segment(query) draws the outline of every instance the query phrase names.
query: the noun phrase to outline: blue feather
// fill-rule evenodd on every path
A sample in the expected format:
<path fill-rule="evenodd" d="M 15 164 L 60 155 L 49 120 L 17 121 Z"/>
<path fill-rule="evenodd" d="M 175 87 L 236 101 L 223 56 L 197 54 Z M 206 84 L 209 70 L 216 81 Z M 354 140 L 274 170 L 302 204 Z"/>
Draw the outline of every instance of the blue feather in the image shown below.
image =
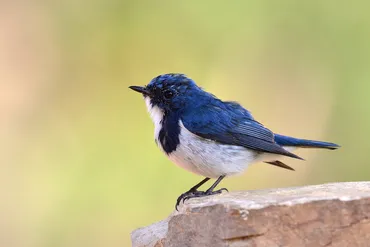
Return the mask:
<path fill-rule="evenodd" d="M 161 122 L 162 124 L 162 128 L 159 133 L 159 140 L 164 151 L 168 154 L 176 150 L 177 147 L 180 143 L 179 139 L 180 129 L 179 122 L 179 118 L 178 114 L 174 113 L 167 113 L 169 112 L 165 113 Z"/>
<path fill-rule="evenodd" d="M 212 140 L 221 144 L 241 146 L 255 151 L 261 153 L 269 153 L 278 154 L 300 159 L 300 157 L 284 149 L 284 146 L 325 148 L 330 149 L 335 149 L 340 146 L 332 143 L 301 139 L 275 134 L 254 119 L 250 112 L 235 102 L 223 101 L 217 98 L 196 85 L 194 81 L 182 74 L 165 74 L 154 78 L 145 88 L 135 87 L 135 91 L 143 93 L 146 97 L 150 97 L 150 104 L 160 109 L 163 113 L 163 118 L 160 123 L 161 129 L 159 133 L 158 140 L 166 153 L 169 154 L 177 149 L 180 143 L 179 136 L 181 133 L 179 122 L 181 120 L 186 128 L 194 134 L 206 139 Z"/>
<path fill-rule="evenodd" d="M 282 135 L 278 134 L 275 134 L 275 142 L 280 145 L 283 146 L 288 146 L 306 148 L 320 148 L 329 149 L 333 150 L 339 148 L 340 146 L 336 144 L 328 142 L 309 140 L 296 138 Z"/>
<path fill-rule="evenodd" d="M 191 132 L 203 138 L 209 139 L 224 144 L 241 146 L 260 152 L 273 153 L 288 156 L 293 158 L 302 159 L 298 156 L 289 152 L 275 142 L 273 133 L 261 124 L 254 120 L 250 113 L 238 104 L 233 102 L 223 102 L 213 97 L 213 100 L 209 100 L 207 104 L 191 110 L 182 112 L 181 119 L 185 127 Z"/>

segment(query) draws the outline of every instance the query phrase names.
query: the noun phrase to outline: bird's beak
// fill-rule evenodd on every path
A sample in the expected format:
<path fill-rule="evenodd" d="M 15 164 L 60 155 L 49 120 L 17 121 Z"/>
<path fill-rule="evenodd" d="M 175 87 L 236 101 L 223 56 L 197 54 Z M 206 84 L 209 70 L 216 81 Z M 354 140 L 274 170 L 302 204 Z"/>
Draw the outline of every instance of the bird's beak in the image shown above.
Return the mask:
<path fill-rule="evenodd" d="M 129 88 L 144 95 L 150 96 L 150 92 L 144 87 L 138 86 L 130 86 Z"/>

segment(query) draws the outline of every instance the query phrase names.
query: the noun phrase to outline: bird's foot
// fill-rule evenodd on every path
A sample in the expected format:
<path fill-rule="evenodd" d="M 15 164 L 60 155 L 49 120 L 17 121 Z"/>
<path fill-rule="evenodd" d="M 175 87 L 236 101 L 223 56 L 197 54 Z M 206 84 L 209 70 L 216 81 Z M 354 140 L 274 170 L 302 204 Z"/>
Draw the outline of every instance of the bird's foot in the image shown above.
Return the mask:
<path fill-rule="evenodd" d="M 176 205 L 175 208 L 178 212 L 178 207 L 182 200 L 187 197 L 196 193 L 199 192 L 199 191 L 191 189 L 190 190 L 180 195 L 177 199 Z"/>
<path fill-rule="evenodd" d="M 221 188 L 221 189 L 214 191 L 204 191 L 190 190 L 180 195 L 177 200 L 175 209 L 178 211 L 178 206 L 183 200 L 183 204 L 186 200 L 193 198 L 196 198 L 208 196 L 222 193 L 224 191 L 228 192 L 229 191 L 225 188 Z"/>
<path fill-rule="evenodd" d="M 183 198 L 183 202 L 184 202 L 189 199 L 194 198 L 196 198 L 208 196 L 222 193 L 224 191 L 228 192 L 229 191 L 225 188 L 221 188 L 221 189 L 214 191 L 197 191 L 194 193 L 188 195 Z"/>

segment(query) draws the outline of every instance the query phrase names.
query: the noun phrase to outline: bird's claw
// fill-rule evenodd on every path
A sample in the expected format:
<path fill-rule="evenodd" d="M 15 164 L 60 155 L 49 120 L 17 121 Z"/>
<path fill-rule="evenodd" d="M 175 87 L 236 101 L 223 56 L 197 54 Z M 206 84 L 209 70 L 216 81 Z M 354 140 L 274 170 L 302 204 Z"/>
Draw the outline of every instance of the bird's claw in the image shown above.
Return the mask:
<path fill-rule="evenodd" d="M 181 202 L 182 200 L 183 202 L 183 199 L 190 195 L 194 194 L 194 193 L 199 191 L 194 190 L 190 190 L 180 195 L 177 199 L 177 200 L 175 208 L 177 212 L 178 211 L 178 207 Z"/>
<path fill-rule="evenodd" d="M 225 188 L 221 188 L 221 189 L 214 191 L 196 191 L 198 190 L 192 191 L 188 191 L 180 195 L 177 200 L 175 209 L 178 211 L 178 207 L 182 200 L 183 203 L 188 200 L 192 198 L 196 198 L 213 195 L 222 193 L 224 191 L 228 192 L 229 191 Z"/>
<path fill-rule="evenodd" d="M 206 192 L 202 191 L 196 191 L 193 193 L 188 195 L 183 198 L 183 203 L 189 199 L 199 197 L 206 196 Z"/>

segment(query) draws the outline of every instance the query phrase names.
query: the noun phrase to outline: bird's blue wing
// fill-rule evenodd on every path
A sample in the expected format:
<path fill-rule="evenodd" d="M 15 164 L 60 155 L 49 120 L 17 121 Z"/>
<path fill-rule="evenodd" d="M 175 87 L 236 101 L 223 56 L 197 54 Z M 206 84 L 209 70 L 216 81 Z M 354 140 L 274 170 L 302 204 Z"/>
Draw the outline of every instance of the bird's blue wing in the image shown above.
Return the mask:
<path fill-rule="evenodd" d="M 273 153 L 300 159 L 300 157 L 287 151 L 275 142 L 273 132 L 266 128 L 261 124 L 253 119 L 252 115 L 238 104 L 234 103 L 224 102 L 223 104 L 207 105 L 198 108 L 182 115 L 181 119 L 184 125 L 184 127 L 194 134 L 203 138 L 212 140 L 219 143 L 224 144 L 242 146 L 260 152 Z"/>

